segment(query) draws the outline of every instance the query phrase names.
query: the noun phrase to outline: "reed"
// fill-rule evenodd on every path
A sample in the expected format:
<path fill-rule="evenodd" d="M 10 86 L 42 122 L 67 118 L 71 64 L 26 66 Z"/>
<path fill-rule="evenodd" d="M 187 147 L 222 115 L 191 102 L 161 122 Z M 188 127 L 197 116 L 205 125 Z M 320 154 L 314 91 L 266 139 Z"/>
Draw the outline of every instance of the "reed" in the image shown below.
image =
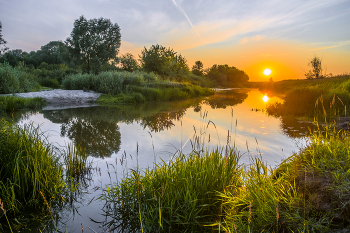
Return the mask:
<path fill-rule="evenodd" d="M 42 135 L 37 128 L 31 126 L 27 126 L 22 129 L 1 119 L 0 124 L 1 131 L 0 134 L 0 155 L 1 159 L 0 178 L 0 195 L 7 207 L 6 209 L 17 212 L 23 208 L 29 206 L 36 207 L 44 205 L 40 196 L 40 191 L 45 195 L 47 199 L 58 198 L 60 193 L 63 188 L 64 184 L 61 174 L 62 168 L 59 163 L 58 160 L 49 144 L 43 141 Z"/>
<path fill-rule="evenodd" d="M 189 232 L 206 228 L 204 225 L 210 224 L 220 218 L 221 214 L 221 203 L 216 192 L 222 192 L 241 185 L 241 168 L 238 164 L 240 156 L 236 154 L 234 150 L 230 149 L 226 158 L 222 154 L 222 150 L 217 149 L 214 151 L 208 152 L 200 156 L 196 153 L 192 153 L 188 155 L 180 154 L 170 161 L 157 164 L 154 169 L 148 169 L 143 173 L 137 170 L 126 176 L 121 182 L 106 189 L 102 199 L 114 204 L 114 208 L 109 213 L 113 219 L 112 224 L 115 228 L 122 227 L 134 230 L 139 229 L 141 221 L 142 225 L 142 229 L 146 232 L 159 231 L 174 231 Z"/>
<path fill-rule="evenodd" d="M 328 118 L 334 116 L 346 116 L 350 114 L 345 107 L 350 105 L 349 89 L 350 90 L 350 75 L 344 75 L 331 78 L 316 80 L 287 80 L 274 83 L 273 89 L 265 90 L 266 92 L 270 91 L 285 95 L 283 104 L 279 103 L 268 106 L 267 110 L 270 114 L 277 115 L 288 115 L 316 117 L 323 116 L 327 113 Z M 319 103 L 322 99 L 322 104 Z"/>
<path fill-rule="evenodd" d="M 38 109 L 44 106 L 45 104 L 45 100 L 39 97 L 35 98 L 23 98 L 12 96 L 0 96 L 0 112 L 12 112 L 24 109 L 33 110 Z"/>

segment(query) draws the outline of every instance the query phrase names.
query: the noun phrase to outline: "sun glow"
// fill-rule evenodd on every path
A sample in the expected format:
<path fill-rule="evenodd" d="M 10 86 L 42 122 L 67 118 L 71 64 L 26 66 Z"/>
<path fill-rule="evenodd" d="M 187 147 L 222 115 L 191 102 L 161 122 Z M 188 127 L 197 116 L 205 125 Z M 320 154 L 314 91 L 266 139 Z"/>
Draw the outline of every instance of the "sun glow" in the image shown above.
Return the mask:
<path fill-rule="evenodd" d="M 266 103 L 269 99 L 270 98 L 266 95 L 268 94 L 265 94 L 262 99 L 264 99 L 262 100 Z"/>
<path fill-rule="evenodd" d="M 263 72 L 263 74 L 267 76 L 271 74 L 272 73 L 271 69 L 266 68 Z"/>

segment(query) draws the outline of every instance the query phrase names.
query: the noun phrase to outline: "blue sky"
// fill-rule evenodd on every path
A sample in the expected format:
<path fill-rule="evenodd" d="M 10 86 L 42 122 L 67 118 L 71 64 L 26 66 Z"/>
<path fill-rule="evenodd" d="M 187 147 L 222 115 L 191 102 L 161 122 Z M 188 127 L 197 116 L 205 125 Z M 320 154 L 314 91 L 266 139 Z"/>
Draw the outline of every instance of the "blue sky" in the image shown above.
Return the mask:
<path fill-rule="evenodd" d="M 301 78 L 304 69 L 309 69 L 306 64 L 315 55 L 320 56 L 327 65 L 328 72 L 338 73 L 349 72 L 350 50 L 350 0 L 295 0 L 291 1 L 275 0 L 221 0 L 217 1 L 197 0 L 150 0 L 146 1 L 128 0 L 63 0 L 59 1 L 43 0 L 0 0 L 0 20 L 3 26 L 3 37 L 8 43 L 9 49 L 21 49 L 28 52 L 39 48 L 52 40 L 65 40 L 72 30 L 74 21 L 83 15 L 88 19 L 101 17 L 108 18 L 114 23 L 118 23 L 121 29 L 122 41 L 121 53 L 131 52 L 137 56 L 144 46 L 148 47 L 157 43 L 167 47 L 171 47 L 186 57 L 190 68 L 197 59 L 203 61 L 205 68 L 215 64 L 222 64 L 226 63 L 244 70 L 254 79 L 259 79 L 259 72 L 253 72 L 261 66 L 270 66 L 279 79 L 290 78 Z M 288 71 L 293 71 L 293 75 L 287 76 Z"/>

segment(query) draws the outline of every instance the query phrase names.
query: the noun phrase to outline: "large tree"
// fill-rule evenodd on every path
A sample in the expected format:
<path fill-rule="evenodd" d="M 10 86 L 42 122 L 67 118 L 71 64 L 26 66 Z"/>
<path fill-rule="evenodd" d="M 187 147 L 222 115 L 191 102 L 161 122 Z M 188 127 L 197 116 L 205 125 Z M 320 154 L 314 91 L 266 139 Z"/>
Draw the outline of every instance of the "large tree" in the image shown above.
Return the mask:
<path fill-rule="evenodd" d="M 120 47 L 121 39 L 120 28 L 116 23 L 112 24 L 110 20 L 102 18 L 88 20 L 83 16 L 82 16 L 74 22 L 74 27 L 69 38 L 67 38 L 66 43 L 69 49 L 75 64 L 80 66 L 84 72 L 91 72 L 98 73 L 102 65 L 104 65 L 110 61 L 115 59 Z"/>
<path fill-rule="evenodd" d="M 148 50 L 145 46 L 143 51 L 141 51 L 140 60 L 143 69 L 147 72 L 153 72 L 159 75 L 164 78 L 166 77 L 175 78 L 180 78 L 189 72 L 189 69 L 186 63 L 186 59 L 180 54 L 179 56 L 172 48 L 167 48 L 157 44 L 158 45 L 152 45 Z"/>
<path fill-rule="evenodd" d="M 136 60 L 132 54 L 130 53 L 126 53 L 120 57 L 120 61 L 121 67 L 123 70 L 131 72 L 131 71 L 135 71 L 140 68 Z"/>
<path fill-rule="evenodd" d="M 200 61 L 196 61 L 192 68 L 192 73 L 199 76 L 203 76 L 203 63 Z"/>
<path fill-rule="evenodd" d="M 0 56 L 2 52 L 8 49 L 7 48 L 5 45 L 7 42 L 3 39 L 2 30 L 2 24 L 0 20 Z"/>
<path fill-rule="evenodd" d="M 208 76 L 210 80 L 214 81 L 217 85 L 229 87 L 234 87 L 238 85 L 247 83 L 249 81 L 249 77 L 248 76 L 244 71 L 240 70 L 235 67 L 231 67 L 226 64 L 224 65 L 218 65 L 214 64 L 209 70 L 207 76 Z"/>

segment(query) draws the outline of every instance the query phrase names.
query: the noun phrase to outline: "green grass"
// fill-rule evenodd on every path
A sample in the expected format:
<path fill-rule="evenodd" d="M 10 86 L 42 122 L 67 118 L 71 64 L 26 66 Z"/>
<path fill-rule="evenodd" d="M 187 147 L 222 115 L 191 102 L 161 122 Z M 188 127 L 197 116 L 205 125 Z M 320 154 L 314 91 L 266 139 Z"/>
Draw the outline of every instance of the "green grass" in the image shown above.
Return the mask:
<path fill-rule="evenodd" d="M 48 200 L 60 198 L 60 193 L 64 187 L 64 182 L 61 176 L 62 168 L 56 156 L 54 156 L 52 149 L 48 144 L 42 141 L 41 135 L 36 127 L 28 126 L 23 129 L 2 120 L 0 122 L 0 142 L 1 146 L 0 151 L 1 162 L 0 175 L 0 196 L 5 206 L 8 211 L 17 212 L 27 207 L 42 207 L 44 204 L 40 193 L 41 191 Z"/>
<path fill-rule="evenodd" d="M 97 75 L 89 74 L 78 74 L 65 77 L 62 84 L 65 89 L 72 89 L 91 90 L 105 94 L 98 99 L 98 104 L 119 104 L 142 103 L 148 101 L 165 101 L 184 100 L 190 98 L 212 95 L 215 92 L 209 88 L 205 88 L 187 83 L 181 83 L 166 81 L 161 81 L 157 76 L 152 73 L 138 72 L 114 71 L 110 71 L 106 72 L 103 72 Z"/>
<path fill-rule="evenodd" d="M 33 110 L 38 109 L 42 107 L 46 104 L 45 100 L 39 97 L 33 98 L 23 98 L 11 96 L 0 96 L 0 112 L 12 112 L 25 109 L 29 110 Z"/>
<path fill-rule="evenodd" d="M 8 221 L 8 227 L 19 231 L 25 228 L 37 219 L 40 223 L 48 221 L 43 219 L 49 217 L 47 213 L 49 212 L 53 221 L 54 219 L 51 210 L 51 206 L 60 206 L 72 202 L 76 197 L 75 193 L 79 191 L 79 186 L 85 182 L 87 177 L 90 173 L 91 167 L 86 160 L 86 154 L 77 147 L 69 146 L 67 151 L 59 151 L 46 141 L 39 129 L 31 125 L 21 128 L 2 119 L 0 122 L 0 159 L 1 163 L 0 170 L 0 200 L 2 213 L 0 211 L 0 231 L 5 230 L 7 226 L 1 224 L 5 217 Z M 56 225 L 54 220 L 52 223 L 55 229 Z M 39 213 L 39 217 L 35 216 Z"/>
<path fill-rule="evenodd" d="M 144 232 L 164 231 L 179 232 L 191 232 L 197 229 L 205 228 L 204 225 L 220 220 L 221 216 L 221 200 L 216 193 L 241 185 L 241 168 L 238 164 L 239 156 L 231 149 L 227 154 L 227 156 L 223 156 L 220 149 L 200 155 L 194 152 L 188 155 L 181 154 L 174 158 L 170 161 L 157 164 L 154 169 L 147 169 L 142 175 L 139 170 L 133 170 L 123 181 L 116 185 L 109 187 L 105 190 L 105 194 L 102 198 L 114 204 L 114 209 L 110 211 L 111 216 L 114 220 L 113 227 L 127 227 L 134 230 L 142 228 Z"/>
<path fill-rule="evenodd" d="M 40 87 L 37 76 L 28 72 L 24 69 L 22 67 L 18 67 L 14 68 L 7 64 L 0 64 L 0 94 L 7 94 L 23 92 L 27 92 L 35 90 L 38 90 Z"/>
<path fill-rule="evenodd" d="M 108 216 L 112 218 L 111 229 L 151 232 L 326 232 L 331 229 L 345 230 L 350 223 L 350 139 L 348 133 L 343 131 L 337 132 L 326 128 L 326 133 L 316 132 L 311 136 L 309 144 L 302 150 L 284 161 L 276 168 L 270 168 L 263 162 L 262 158 L 256 157 L 251 159 L 251 163 L 245 170 L 239 163 L 240 156 L 232 149 L 226 158 L 224 150 L 217 150 L 199 155 L 196 151 L 188 155 L 181 155 L 168 162 L 159 163 L 152 169 L 147 169 L 142 172 L 136 169 L 131 172 L 118 183 L 111 186 L 107 186 L 102 197 L 111 207 L 106 211 Z"/>
<path fill-rule="evenodd" d="M 277 115 L 288 115 L 301 116 L 316 117 L 323 120 L 326 116 L 328 121 L 336 116 L 345 116 L 349 115 L 350 97 L 349 93 L 350 89 L 350 75 L 344 75 L 335 77 L 315 80 L 286 80 L 274 83 L 260 89 L 265 92 L 272 92 L 282 94 L 284 94 L 284 103 L 280 103 L 268 106 L 267 110 L 270 114 Z"/>

